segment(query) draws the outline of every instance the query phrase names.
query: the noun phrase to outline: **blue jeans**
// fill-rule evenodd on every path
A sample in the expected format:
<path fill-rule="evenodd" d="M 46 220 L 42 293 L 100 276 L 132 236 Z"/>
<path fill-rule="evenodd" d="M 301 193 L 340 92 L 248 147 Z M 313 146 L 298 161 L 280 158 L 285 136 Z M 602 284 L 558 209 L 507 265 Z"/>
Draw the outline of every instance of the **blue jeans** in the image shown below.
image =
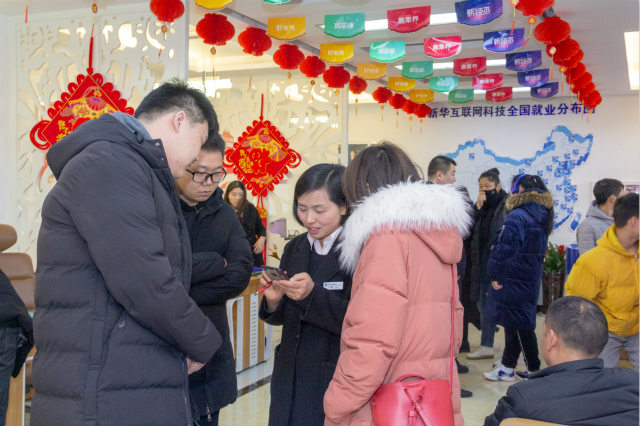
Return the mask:
<path fill-rule="evenodd" d="M 0 328 L 0 425 L 5 425 L 7 408 L 8 407 L 9 387 L 11 375 L 14 369 L 18 336 L 18 328 Z"/>
<path fill-rule="evenodd" d="M 480 313 L 481 323 L 481 346 L 492 348 L 494 344 L 494 340 L 496 323 L 494 321 L 488 320 L 485 314 L 485 308 L 487 293 L 487 291 L 481 290 L 479 299 L 477 302 L 477 306 Z"/>

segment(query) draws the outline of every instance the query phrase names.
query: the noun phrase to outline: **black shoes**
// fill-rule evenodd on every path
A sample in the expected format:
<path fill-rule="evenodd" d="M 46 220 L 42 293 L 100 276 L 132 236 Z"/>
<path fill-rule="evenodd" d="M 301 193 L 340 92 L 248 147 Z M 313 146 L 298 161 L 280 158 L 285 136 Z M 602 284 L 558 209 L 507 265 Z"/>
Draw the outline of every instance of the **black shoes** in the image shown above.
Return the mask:
<path fill-rule="evenodd" d="M 456 362 L 458 374 L 465 374 L 469 372 L 469 368 L 466 366 L 462 364 L 456 359 Z"/>
<path fill-rule="evenodd" d="M 465 389 L 461 389 L 461 398 L 467 398 L 472 396 L 474 394 L 470 391 Z"/>

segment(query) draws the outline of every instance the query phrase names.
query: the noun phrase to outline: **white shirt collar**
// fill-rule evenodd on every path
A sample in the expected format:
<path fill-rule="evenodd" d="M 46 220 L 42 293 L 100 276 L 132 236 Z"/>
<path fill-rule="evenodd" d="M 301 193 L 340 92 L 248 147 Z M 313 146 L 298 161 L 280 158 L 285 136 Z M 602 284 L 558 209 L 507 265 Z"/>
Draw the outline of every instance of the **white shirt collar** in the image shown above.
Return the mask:
<path fill-rule="evenodd" d="M 312 238 L 311 235 L 307 233 L 307 237 L 310 244 L 317 254 L 322 255 L 326 255 L 328 254 L 339 235 L 342 230 L 342 226 L 341 226 L 328 236 L 324 238 L 322 246 L 319 240 Z"/>

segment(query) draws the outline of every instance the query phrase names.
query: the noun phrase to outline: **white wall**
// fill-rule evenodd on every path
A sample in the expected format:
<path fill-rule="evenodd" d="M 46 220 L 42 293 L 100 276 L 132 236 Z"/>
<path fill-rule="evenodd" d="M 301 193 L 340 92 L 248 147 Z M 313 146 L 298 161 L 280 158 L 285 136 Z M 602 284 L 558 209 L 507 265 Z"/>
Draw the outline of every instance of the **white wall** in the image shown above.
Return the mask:
<path fill-rule="evenodd" d="M 415 118 L 411 123 L 402 111 L 397 121 L 395 112 L 387 105 L 384 110 L 384 122 L 380 121 L 380 106 L 375 104 L 360 105 L 358 115 L 350 114 L 349 143 L 365 143 L 386 139 L 398 144 L 426 171 L 427 164 L 434 155 L 456 151 L 459 145 L 478 138 L 485 141 L 487 147 L 499 155 L 515 158 L 533 157 L 537 150 L 541 149 L 552 129 L 559 125 L 566 126 L 571 132 L 585 136 L 593 134 L 593 146 L 589 157 L 585 163 L 575 169 L 571 177 L 572 183 L 577 186 L 578 200 L 573 208 L 583 215 L 592 199 L 592 184 L 603 177 L 617 178 L 623 181 L 640 182 L 639 108 L 637 95 L 606 98 L 593 116 L 570 115 L 564 116 L 465 118 L 425 119 L 421 126 Z M 575 241 L 575 236 L 568 223 L 555 230 L 551 237 L 552 242 L 569 243 Z M 477 195 L 477 181 L 466 181 L 458 179 L 458 183 L 468 187 L 473 198 Z M 569 102 L 568 98 L 559 98 L 546 102 L 557 106 L 561 102 Z M 513 103 L 543 103 L 522 99 Z M 503 181 L 510 181 L 512 176 L 502 176 Z"/>
<path fill-rule="evenodd" d="M 14 61 L 3 61 L 0 67 L 0 187 L 0 223 L 15 225 L 15 214 L 14 207 L 15 203 L 9 200 L 15 200 L 14 190 L 15 184 L 15 161 L 13 161 L 15 154 L 12 141 L 12 112 L 16 109 L 12 106 L 14 97 L 11 91 L 11 83 Z M 0 40 L 4 40 L 0 45 L 0 58 L 13 58 L 13 35 L 11 31 L 10 18 L 0 14 Z"/>

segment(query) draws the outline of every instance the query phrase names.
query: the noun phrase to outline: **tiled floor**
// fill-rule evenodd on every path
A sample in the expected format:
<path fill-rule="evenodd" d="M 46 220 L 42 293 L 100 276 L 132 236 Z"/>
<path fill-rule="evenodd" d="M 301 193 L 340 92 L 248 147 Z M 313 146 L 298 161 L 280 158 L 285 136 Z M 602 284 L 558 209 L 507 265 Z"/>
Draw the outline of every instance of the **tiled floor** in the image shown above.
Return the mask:
<path fill-rule="evenodd" d="M 466 359 L 466 354 L 462 354 L 457 358 L 470 369 L 469 373 L 459 376 L 463 388 L 470 390 L 475 394 L 470 398 L 462 399 L 462 410 L 466 425 L 482 425 L 486 416 L 493 412 L 497 402 L 505 393 L 511 383 L 501 382 L 489 382 L 482 377 L 482 372 L 491 370 L 494 361 L 489 359 L 473 361 Z M 220 416 L 220 426 L 238 426 L 242 425 L 261 426 L 267 424 L 270 393 L 268 383 L 239 397 L 236 403 L 223 409 Z M 238 385 L 239 389 L 245 388 L 251 383 L 270 374 L 272 369 L 272 360 L 238 374 Z M 501 329 L 496 335 L 496 360 L 500 359 L 504 342 L 504 334 Z M 475 350 L 480 339 L 480 333 L 474 327 L 470 327 L 470 342 L 473 350 Z M 539 314 L 537 331 L 539 343 L 544 317 Z M 279 340 L 280 329 L 276 327 L 274 337 L 274 346 Z M 542 368 L 546 367 L 541 356 Z M 524 365 L 517 368 L 524 369 Z"/>

